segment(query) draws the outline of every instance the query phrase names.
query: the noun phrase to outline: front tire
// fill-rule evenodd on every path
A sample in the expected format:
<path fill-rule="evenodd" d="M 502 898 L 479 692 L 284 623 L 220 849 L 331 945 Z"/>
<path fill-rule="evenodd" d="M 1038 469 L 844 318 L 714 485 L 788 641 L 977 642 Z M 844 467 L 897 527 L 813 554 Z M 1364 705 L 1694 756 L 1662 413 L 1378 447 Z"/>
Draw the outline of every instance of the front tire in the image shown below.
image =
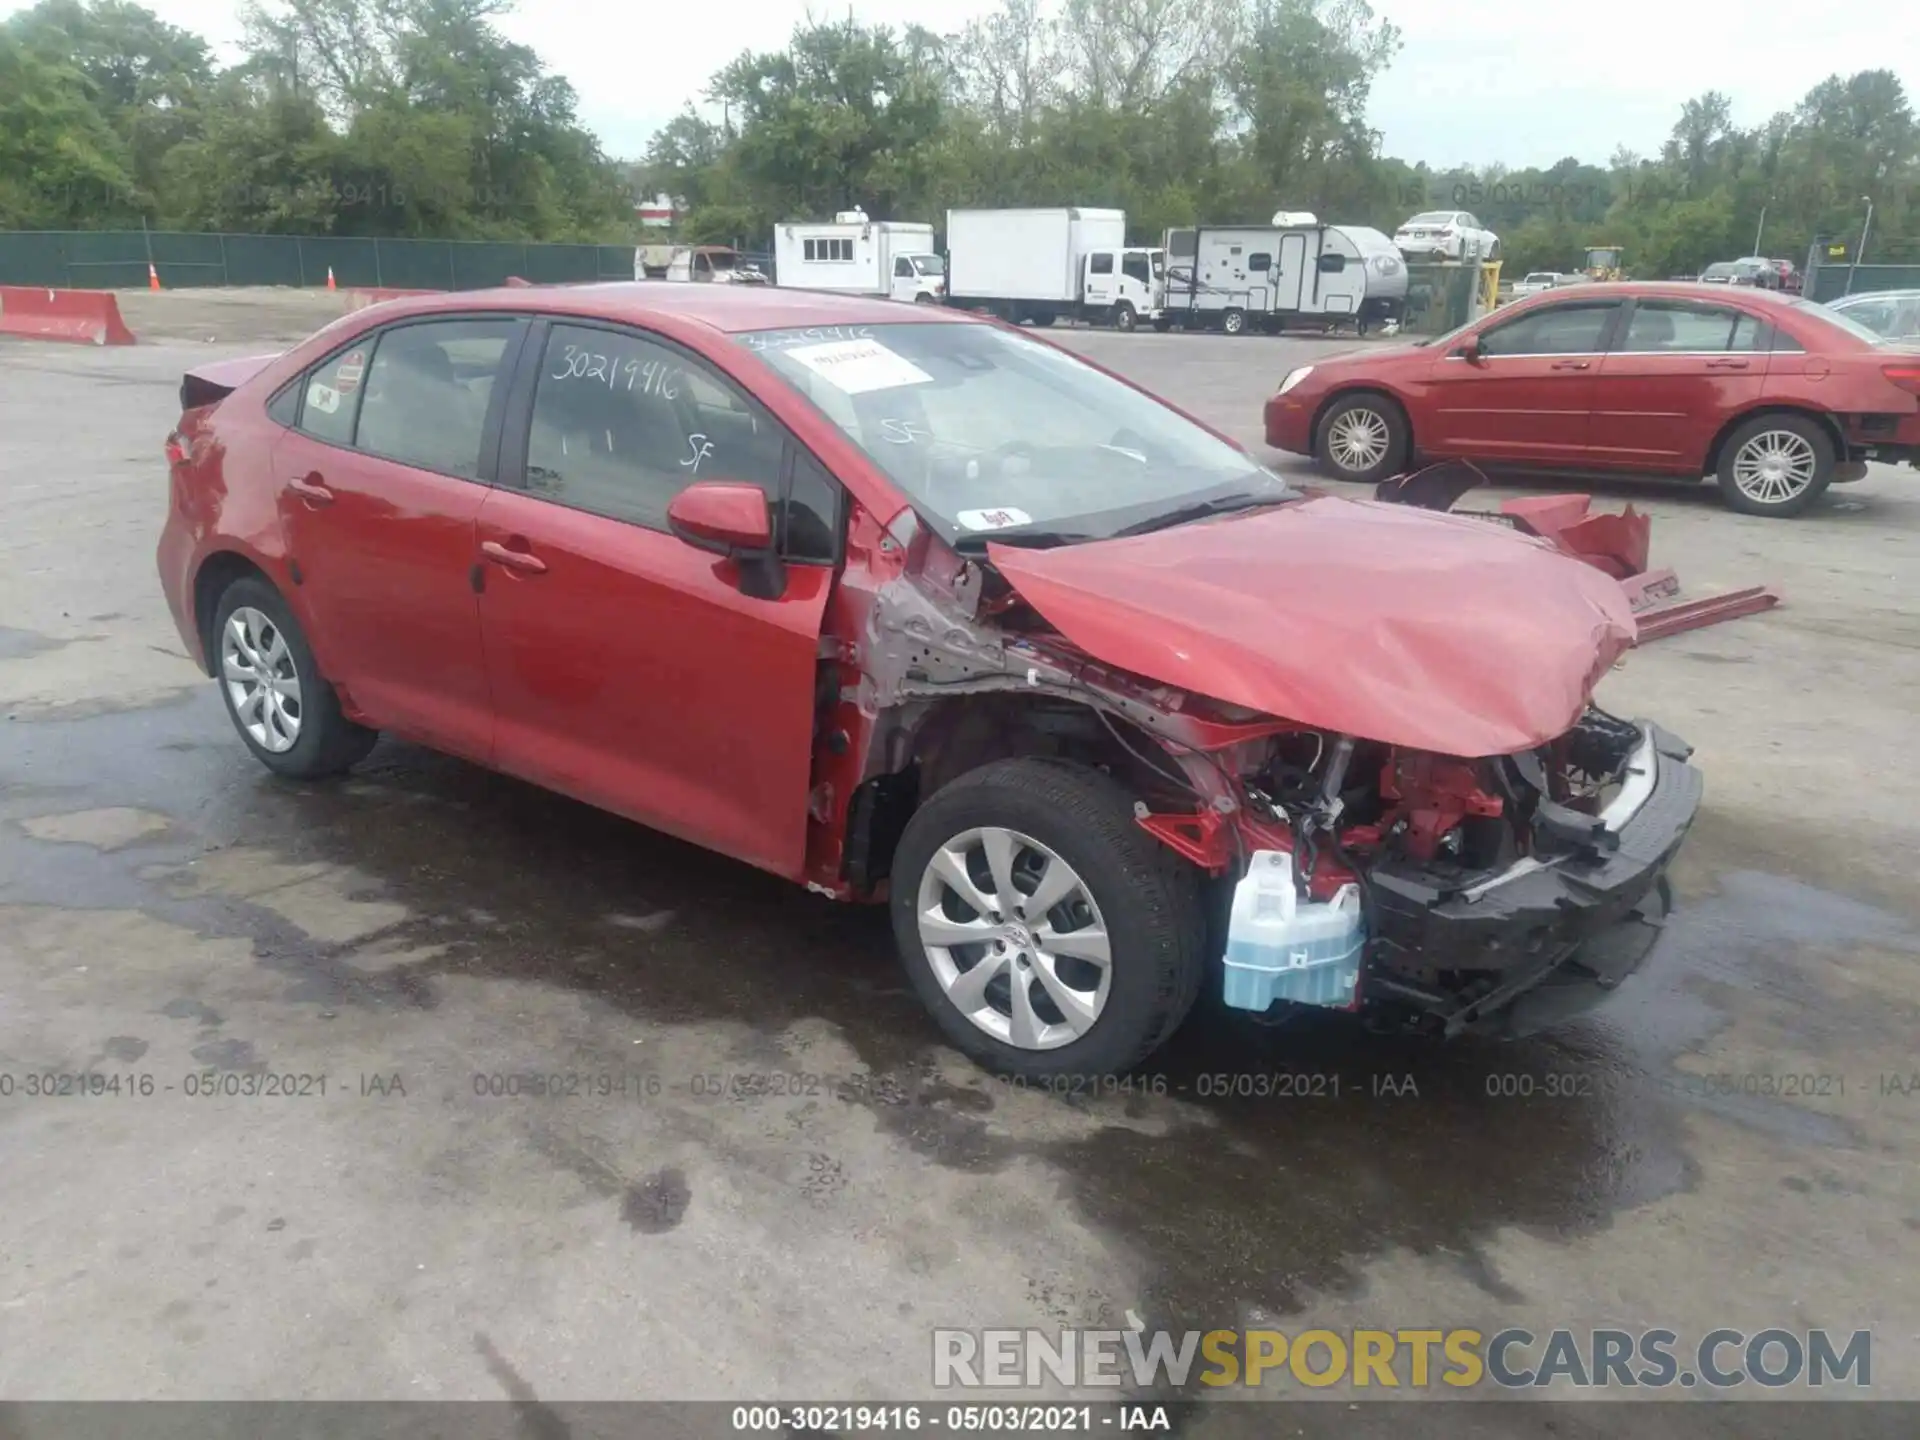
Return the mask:
<path fill-rule="evenodd" d="M 1760 415 L 1740 426 L 1723 445 L 1717 475 L 1722 502 L 1738 513 L 1773 518 L 1791 518 L 1806 511 L 1833 480 L 1837 461 L 1831 438 L 1820 424 L 1802 415 Z"/>
<path fill-rule="evenodd" d="M 1123 333 L 1132 333 L 1137 327 L 1137 316 L 1132 304 L 1122 301 L 1115 309 L 1113 317 L 1114 328 Z"/>
<path fill-rule="evenodd" d="M 938 792 L 911 817 L 893 862 L 891 908 L 896 940 L 911 983 L 949 1042 L 990 1072 L 1028 1079 L 1125 1073 L 1161 1046 L 1191 1011 L 1204 973 L 1204 921 L 1198 872 L 1155 841 L 1135 823 L 1131 798 L 1117 782 L 1098 771 L 1054 759 L 1014 759 L 983 765 Z"/>
<path fill-rule="evenodd" d="M 1410 452 L 1408 426 L 1398 406 L 1382 395 L 1363 393 L 1340 399 L 1324 414 L 1315 434 L 1314 453 L 1321 468 L 1337 479 L 1370 484 L 1403 472 Z"/>
<path fill-rule="evenodd" d="M 239 735 L 260 762 L 279 775 L 300 779 L 314 779 L 342 772 L 365 757 L 379 737 L 376 732 L 345 719 L 331 684 L 321 675 L 303 635 L 283 597 L 264 579 L 248 575 L 229 584 L 216 605 L 209 646 L 224 703 Z"/>

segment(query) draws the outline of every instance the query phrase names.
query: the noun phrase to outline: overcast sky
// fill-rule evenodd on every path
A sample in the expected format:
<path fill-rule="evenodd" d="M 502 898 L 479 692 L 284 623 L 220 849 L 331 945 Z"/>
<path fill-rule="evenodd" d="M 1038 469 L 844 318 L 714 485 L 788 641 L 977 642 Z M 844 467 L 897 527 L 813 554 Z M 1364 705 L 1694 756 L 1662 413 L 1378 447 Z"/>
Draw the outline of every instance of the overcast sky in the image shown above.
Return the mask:
<path fill-rule="evenodd" d="M 1547 165 L 1567 155 L 1602 164 L 1619 144 L 1647 153 L 1664 141 L 1684 100 L 1711 88 L 1730 94 L 1737 123 L 1757 124 L 1829 75 L 1875 66 L 1892 66 L 1920 104 L 1920 2 L 1908 0 L 1822 7 L 1780 0 L 1578 0 L 1562 5 L 1486 0 L 1463 6 L 1429 0 L 1373 0 L 1374 8 L 1402 29 L 1405 48 L 1376 88 L 1370 113 L 1390 155 L 1443 167 L 1459 162 Z M 522 0 L 503 27 L 574 83 L 584 119 L 614 156 L 637 159 L 654 129 L 702 91 L 711 74 L 744 47 L 779 47 L 807 9 L 807 0 L 730 0 L 712 12 L 697 3 L 637 6 L 629 0 Z M 237 0 L 141 0 L 162 17 L 210 38 L 228 59 L 238 38 Z M 929 16 L 928 6 L 904 0 L 852 0 L 856 17 L 895 25 Z M 995 7 L 991 0 L 952 0 L 938 26 L 947 30 Z M 816 14 L 835 14 L 846 0 L 815 0 Z M 17 0 L 0 0 L 0 15 L 25 7 Z"/>

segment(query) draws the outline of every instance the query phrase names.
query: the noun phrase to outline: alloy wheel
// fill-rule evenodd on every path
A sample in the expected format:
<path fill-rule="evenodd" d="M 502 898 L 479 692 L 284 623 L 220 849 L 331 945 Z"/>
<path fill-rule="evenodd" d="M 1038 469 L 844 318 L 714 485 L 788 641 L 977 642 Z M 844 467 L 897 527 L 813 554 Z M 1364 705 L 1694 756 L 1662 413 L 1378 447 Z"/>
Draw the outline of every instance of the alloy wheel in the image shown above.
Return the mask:
<path fill-rule="evenodd" d="M 1340 469 L 1349 473 L 1363 473 L 1381 462 L 1386 456 L 1390 442 L 1390 430 L 1385 417 L 1372 409 L 1362 407 L 1347 410 L 1338 415 L 1329 426 L 1326 443 L 1329 456 Z"/>
<path fill-rule="evenodd" d="M 1052 1050 L 1083 1037 L 1100 1018 L 1111 992 L 1111 947 L 1105 923 L 1087 884 L 1061 856 L 1028 836 L 1001 827 L 980 827 L 956 835 L 936 850 L 920 878 L 916 908 L 919 937 L 944 996 L 974 1025 L 999 1040 L 1023 1050 Z"/>
<path fill-rule="evenodd" d="M 1735 456 L 1732 472 L 1734 484 L 1749 500 L 1762 505 L 1779 505 L 1797 498 L 1813 483 L 1819 463 L 1813 445 L 1803 436 L 1791 430 L 1776 429 L 1764 431 L 1748 440 Z"/>
<path fill-rule="evenodd" d="M 257 609 L 245 606 L 233 610 L 223 631 L 221 647 L 222 677 L 236 718 L 248 735 L 267 752 L 285 753 L 299 741 L 302 715 L 300 676 L 283 632 L 268 615 Z"/>

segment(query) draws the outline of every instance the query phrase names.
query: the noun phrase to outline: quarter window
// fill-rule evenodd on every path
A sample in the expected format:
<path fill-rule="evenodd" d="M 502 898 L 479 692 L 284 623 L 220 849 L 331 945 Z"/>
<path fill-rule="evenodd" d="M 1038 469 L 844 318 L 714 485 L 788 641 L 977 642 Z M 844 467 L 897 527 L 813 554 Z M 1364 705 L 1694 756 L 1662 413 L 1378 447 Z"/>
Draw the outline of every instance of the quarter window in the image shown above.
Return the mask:
<path fill-rule="evenodd" d="M 534 494 L 565 505 L 657 530 L 667 530 L 666 509 L 682 488 L 702 479 L 758 484 L 773 502 L 779 499 L 785 436 L 773 420 L 690 354 L 635 333 L 560 324 L 550 331 L 533 404 L 526 468 L 527 488 Z"/>
<path fill-rule="evenodd" d="M 1596 354 L 1608 322 L 1619 306 L 1617 302 L 1546 306 L 1482 332 L 1482 348 L 1487 355 Z"/>
<path fill-rule="evenodd" d="M 1635 306 L 1625 336 L 1616 348 L 1625 353 L 1714 353 L 1755 350 L 1761 334 L 1761 325 L 1753 316 L 1728 308 L 1682 304 L 1668 301 L 1642 301 Z"/>
<path fill-rule="evenodd" d="M 367 358 L 373 347 L 373 339 L 363 337 L 344 350 L 323 361 L 307 374 L 300 397 L 299 429 L 317 439 L 330 444 L 348 446 L 352 444 L 355 423 L 367 369 Z"/>
<path fill-rule="evenodd" d="M 352 381 L 365 389 L 352 442 L 361 451 L 415 467 L 469 479 L 478 477 L 480 449 L 492 387 L 509 343 L 521 321 L 500 317 L 401 325 L 382 333 L 363 380 L 349 374 L 357 352 L 348 352 L 335 372 L 335 387 Z M 314 393 L 310 385 L 306 410 L 313 409 Z"/>

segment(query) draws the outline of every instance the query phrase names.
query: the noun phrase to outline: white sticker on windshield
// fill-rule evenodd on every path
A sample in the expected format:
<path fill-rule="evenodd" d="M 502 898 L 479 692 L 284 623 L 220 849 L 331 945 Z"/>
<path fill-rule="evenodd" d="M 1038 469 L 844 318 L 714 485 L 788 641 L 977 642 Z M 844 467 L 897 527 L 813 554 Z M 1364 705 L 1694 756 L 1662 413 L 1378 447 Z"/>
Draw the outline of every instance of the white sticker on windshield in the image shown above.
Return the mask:
<path fill-rule="evenodd" d="M 336 390 L 318 381 L 311 385 L 307 394 L 307 403 L 319 412 L 329 414 L 337 412 L 340 404 L 340 395 Z"/>
<path fill-rule="evenodd" d="M 995 530 L 1024 525 L 1032 523 L 1032 517 L 1021 509 L 1008 507 L 992 509 L 960 511 L 956 517 L 959 525 L 964 529 L 975 532 Z"/>
<path fill-rule="evenodd" d="M 864 338 L 791 348 L 784 352 L 846 394 L 856 394 L 931 382 L 931 376 L 875 339 Z"/>

